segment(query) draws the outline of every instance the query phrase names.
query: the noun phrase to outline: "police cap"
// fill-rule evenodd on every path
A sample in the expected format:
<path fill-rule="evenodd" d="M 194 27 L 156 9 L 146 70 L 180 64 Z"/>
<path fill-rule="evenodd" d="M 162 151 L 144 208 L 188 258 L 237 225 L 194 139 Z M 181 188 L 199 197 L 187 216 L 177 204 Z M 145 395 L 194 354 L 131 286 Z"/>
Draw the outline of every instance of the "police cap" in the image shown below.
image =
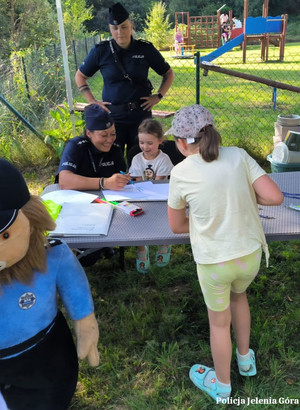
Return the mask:
<path fill-rule="evenodd" d="M 116 3 L 109 8 L 109 12 L 108 19 L 109 24 L 114 25 L 118 25 L 122 23 L 127 19 L 129 18 L 129 14 L 127 10 L 125 9 L 121 3 Z"/>
<path fill-rule="evenodd" d="M 91 104 L 87 106 L 86 105 L 84 112 L 86 129 L 87 129 L 91 131 L 100 130 L 104 130 L 109 128 L 114 124 L 113 120 L 107 111 L 106 111 L 101 107 L 97 104 Z"/>
<path fill-rule="evenodd" d="M 19 208 L 20 209 L 28 202 L 30 198 L 30 194 L 26 183 L 22 175 L 14 165 L 2 158 L 0 160 L 0 190 L 1 194 L 0 199 L 0 233 L 4 231 L 10 227 L 13 223 L 17 217 Z"/>

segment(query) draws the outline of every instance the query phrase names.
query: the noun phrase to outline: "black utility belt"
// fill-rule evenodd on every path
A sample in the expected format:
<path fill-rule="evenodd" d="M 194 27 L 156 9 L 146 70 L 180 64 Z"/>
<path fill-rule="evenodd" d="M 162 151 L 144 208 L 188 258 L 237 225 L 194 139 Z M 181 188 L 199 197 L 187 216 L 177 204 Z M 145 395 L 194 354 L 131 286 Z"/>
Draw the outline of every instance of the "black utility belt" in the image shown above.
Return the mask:
<path fill-rule="evenodd" d="M 62 314 L 60 311 L 59 311 L 53 321 L 45 328 L 36 334 L 36 335 L 29 339 L 16 345 L 3 349 L 0 350 L 0 359 L 2 359 L 6 357 L 15 355 L 19 354 L 32 347 L 39 343 L 45 338 L 47 334 L 56 323 Z"/>
<path fill-rule="evenodd" d="M 116 105 L 112 104 L 107 106 L 108 109 L 112 112 L 130 111 L 136 110 L 137 109 L 141 109 L 141 105 L 140 107 L 141 102 L 139 101 L 133 101 L 135 102 L 130 102 L 123 104 Z"/>

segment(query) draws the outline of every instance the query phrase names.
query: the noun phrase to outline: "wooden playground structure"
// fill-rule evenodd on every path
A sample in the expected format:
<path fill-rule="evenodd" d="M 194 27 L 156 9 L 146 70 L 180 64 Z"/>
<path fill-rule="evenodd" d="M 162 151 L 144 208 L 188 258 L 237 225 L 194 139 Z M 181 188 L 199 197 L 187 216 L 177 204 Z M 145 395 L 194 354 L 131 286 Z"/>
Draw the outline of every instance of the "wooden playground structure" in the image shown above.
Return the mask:
<path fill-rule="evenodd" d="M 228 19 L 231 31 L 231 40 L 235 39 L 240 35 L 241 42 L 234 41 L 235 43 L 242 46 L 243 52 L 243 62 L 246 62 L 247 43 L 260 41 L 261 46 L 261 61 L 268 61 L 269 55 L 269 45 L 272 44 L 279 47 L 279 60 L 283 62 L 286 35 L 287 21 L 288 15 L 284 14 L 274 17 L 268 16 L 269 0 L 263 0 L 262 17 L 248 17 L 248 8 L 249 0 L 244 0 L 244 19 L 242 28 L 234 29 L 232 19 L 233 15 L 231 9 L 227 13 L 230 19 Z M 221 24 L 220 20 L 221 12 L 219 9 L 216 15 L 212 16 L 190 16 L 188 12 L 175 12 L 175 30 L 181 28 L 184 40 L 183 44 L 187 49 L 214 48 L 218 49 L 221 45 Z"/>
<path fill-rule="evenodd" d="M 269 45 L 271 43 L 279 47 L 279 60 L 284 61 L 284 51 L 285 43 L 288 14 L 284 14 L 280 16 L 272 17 L 268 16 L 269 0 L 264 0 L 262 14 L 261 18 L 248 17 L 248 0 L 244 0 L 244 40 L 242 45 L 243 51 L 243 62 L 246 63 L 246 51 L 248 42 L 254 39 L 260 41 L 261 45 L 261 61 L 268 61 Z"/>

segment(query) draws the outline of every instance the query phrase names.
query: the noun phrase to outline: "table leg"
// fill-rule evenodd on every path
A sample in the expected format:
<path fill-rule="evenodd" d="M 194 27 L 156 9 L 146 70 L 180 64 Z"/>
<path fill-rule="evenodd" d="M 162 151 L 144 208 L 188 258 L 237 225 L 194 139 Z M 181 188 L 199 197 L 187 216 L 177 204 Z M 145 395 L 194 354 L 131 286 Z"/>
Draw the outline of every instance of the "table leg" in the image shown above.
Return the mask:
<path fill-rule="evenodd" d="M 120 246 L 119 249 L 119 260 L 120 268 L 123 270 L 125 270 L 125 247 Z"/>

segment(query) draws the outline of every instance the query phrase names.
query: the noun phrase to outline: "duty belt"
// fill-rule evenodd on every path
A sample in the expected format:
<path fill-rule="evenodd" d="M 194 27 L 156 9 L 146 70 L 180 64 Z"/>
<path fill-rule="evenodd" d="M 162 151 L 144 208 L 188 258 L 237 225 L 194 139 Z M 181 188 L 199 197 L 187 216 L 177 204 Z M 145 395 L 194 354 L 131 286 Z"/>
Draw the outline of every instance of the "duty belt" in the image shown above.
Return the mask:
<path fill-rule="evenodd" d="M 53 321 L 45 328 L 29 339 L 16 345 L 6 348 L 0 350 L 0 359 L 2 359 L 6 357 L 15 355 L 19 354 L 28 349 L 34 346 L 43 340 L 55 324 L 55 323 L 58 319 L 62 313 L 59 311 Z"/>
<path fill-rule="evenodd" d="M 129 102 L 124 104 L 116 105 L 112 104 L 108 106 L 107 106 L 112 112 L 121 111 L 128 111 L 126 110 L 132 111 L 136 109 L 142 108 L 140 106 L 140 102 L 135 101 L 133 102 Z"/>

